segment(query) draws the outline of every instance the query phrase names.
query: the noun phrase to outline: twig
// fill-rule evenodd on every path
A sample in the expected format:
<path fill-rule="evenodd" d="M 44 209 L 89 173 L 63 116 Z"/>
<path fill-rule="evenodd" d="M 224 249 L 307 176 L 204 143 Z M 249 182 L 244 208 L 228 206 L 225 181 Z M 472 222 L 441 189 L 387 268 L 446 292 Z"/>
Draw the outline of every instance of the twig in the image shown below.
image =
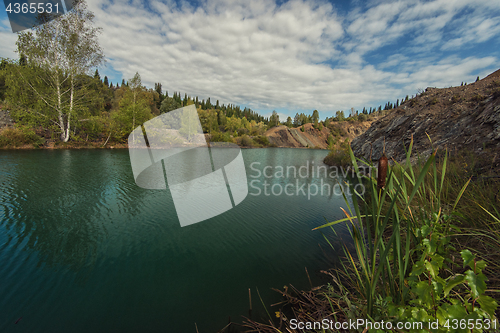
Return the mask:
<path fill-rule="evenodd" d="M 107 143 L 110 137 L 112 132 L 111 131 L 107 139 L 103 145 L 102 147 L 104 147 Z"/>

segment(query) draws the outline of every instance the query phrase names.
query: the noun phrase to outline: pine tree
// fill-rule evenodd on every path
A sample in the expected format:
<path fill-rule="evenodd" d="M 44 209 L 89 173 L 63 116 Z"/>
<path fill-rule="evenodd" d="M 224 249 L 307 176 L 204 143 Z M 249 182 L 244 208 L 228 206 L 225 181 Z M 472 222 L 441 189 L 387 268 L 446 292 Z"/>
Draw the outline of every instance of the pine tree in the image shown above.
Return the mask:
<path fill-rule="evenodd" d="M 108 78 L 106 75 L 104 78 L 103 84 L 107 87 L 109 87 L 109 83 Z"/>
<path fill-rule="evenodd" d="M 480 80 L 478 75 L 476 81 L 477 82 Z"/>
<path fill-rule="evenodd" d="M 126 84 L 124 79 L 122 79 L 121 87 L 124 87 Z"/>
<path fill-rule="evenodd" d="M 96 69 L 94 76 L 94 78 L 97 78 L 100 82 L 101 80 L 101 79 L 98 69 Z"/>

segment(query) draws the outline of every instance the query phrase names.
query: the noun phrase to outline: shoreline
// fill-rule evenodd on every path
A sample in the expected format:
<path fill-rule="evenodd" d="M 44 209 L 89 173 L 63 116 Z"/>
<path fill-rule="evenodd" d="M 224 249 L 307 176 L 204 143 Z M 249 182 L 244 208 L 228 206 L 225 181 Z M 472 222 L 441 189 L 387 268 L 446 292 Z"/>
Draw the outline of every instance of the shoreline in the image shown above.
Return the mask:
<path fill-rule="evenodd" d="M 71 144 L 42 146 L 36 147 L 30 144 L 20 146 L 12 147 L 0 147 L 0 151 L 17 150 L 63 150 L 65 149 L 70 150 L 93 149 L 129 149 L 128 144 L 118 143 L 118 144 L 102 146 L 96 145 L 77 145 Z M 295 147 L 275 146 L 256 147 L 242 146 L 237 146 L 241 149 L 251 149 L 274 148 L 299 149 L 305 149 L 320 150 L 329 151 L 328 149 L 324 148 Z"/>

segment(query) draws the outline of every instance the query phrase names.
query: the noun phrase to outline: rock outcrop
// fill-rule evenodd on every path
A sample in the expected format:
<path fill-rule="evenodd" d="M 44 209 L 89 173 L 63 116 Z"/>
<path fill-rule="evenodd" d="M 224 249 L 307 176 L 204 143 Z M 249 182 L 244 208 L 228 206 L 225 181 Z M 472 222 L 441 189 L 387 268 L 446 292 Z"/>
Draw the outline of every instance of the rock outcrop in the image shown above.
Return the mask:
<path fill-rule="evenodd" d="M 304 125 L 304 132 L 302 132 L 301 127 L 293 128 L 289 128 L 286 126 L 280 126 L 272 128 L 265 133 L 268 138 L 270 143 L 278 147 L 305 148 L 317 148 L 326 149 L 328 146 L 328 137 L 331 132 L 330 128 L 325 126 L 321 131 L 319 129 L 315 129 L 311 123 L 309 123 Z M 371 122 L 367 121 L 363 122 L 351 122 L 345 121 L 343 122 L 336 122 L 331 124 L 330 127 L 336 129 L 340 133 L 340 140 L 350 139 L 349 141 L 365 132 L 370 126 Z"/>
<path fill-rule="evenodd" d="M 428 156 L 436 148 L 454 151 L 461 151 L 465 150 L 479 154 L 487 154 L 491 156 L 492 167 L 498 167 L 500 160 L 500 70 L 470 85 L 439 89 L 435 88 L 428 88 L 418 96 L 407 101 L 384 117 L 374 122 L 368 130 L 353 140 L 351 146 L 355 155 L 366 159 L 379 160 L 385 147 L 386 156 L 400 162 L 405 159 L 405 151 L 413 135 L 414 149 L 421 156 Z"/>

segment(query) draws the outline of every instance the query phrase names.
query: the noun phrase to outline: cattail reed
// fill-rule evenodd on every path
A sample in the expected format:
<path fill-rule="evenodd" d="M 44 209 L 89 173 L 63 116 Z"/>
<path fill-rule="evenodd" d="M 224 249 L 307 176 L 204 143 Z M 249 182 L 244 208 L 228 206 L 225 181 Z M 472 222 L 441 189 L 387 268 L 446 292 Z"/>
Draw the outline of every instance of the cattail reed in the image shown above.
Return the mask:
<path fill-rule="evenodd" d="M 384 153 L 378 162 L 378 174 L 377 185 L 379 189 L 381 189 L 385 187 L 387 173 L 388 165 L 388 160 Z"/>

